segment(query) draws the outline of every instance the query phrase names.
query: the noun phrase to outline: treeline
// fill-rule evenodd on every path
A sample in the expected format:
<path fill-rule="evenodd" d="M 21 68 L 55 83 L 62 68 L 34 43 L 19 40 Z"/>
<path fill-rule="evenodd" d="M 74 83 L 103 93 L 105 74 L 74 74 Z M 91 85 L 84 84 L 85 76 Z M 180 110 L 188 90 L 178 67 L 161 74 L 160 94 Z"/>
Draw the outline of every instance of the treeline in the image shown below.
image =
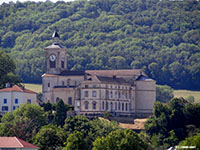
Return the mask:
<path fill-rule="evenodd" d="M 35 144 L 40 147 L 40 150 L 107 150 L 117 150 L 121 149 L 126 150 L 145 150 L 166 149 L 177 146 L 195 146 L 196 149 L 200 149 L 200 117 L 196 114 L 200 114 L 200 103 L 191 103 L 182 98 L 174 98 L 168 103 L 163 103 L 157 102 L 154 104 L 153 115 L 149 117 L 145 125 L 145 129 L 139 133 L 135 133 L 132 129 L 122 129 L 117 122 L 106 120 L 103 118 L 95 118 L 89 119 L 84 116 L 77 115 L 72 117 L 68 116 L 66 112 L 71 112 L 73 108 L 64 104 L 62 100 L 55 104 L 44 103 L 40 106 L 33 104 L 24 104 L 12 112 L 8 112 L 1 118 L 0 127 L 0 136 L 15 136 L 24 140 Z"/>
<path fill-rule="evenodd" d="M 94 0 L 87 1 L 83 0 L 79 1 L 65 3 L 61 2 L 53 3 L 48 1 L 36 3 L 34 2 L 28 2 L 22 3 L 20 2 L 5 4 L 0 5 L 0 49 L 10 54 L 17 61 L 17 72 L 25 82 L 41 82 L 41 76 L 44 72 L 44 48 L 52 43 L 51 35 L 56 28 L 59 32 L 62 45 L 66 46 L 68 50 L 68 69 L 76 70 L 93 69 L 132 69 L 142 68 L 152 78 L 156 80 L 158 84 L 166 84 L 175 88 L 196 89 L 200 89 L 200 8 L 200 2 L 195 0 L 172 1 L 166 0 Z"/>
<path fill-rule="evenodd" d="M 145 150 L 150 146 L 140 138 L 134 131 L 127 129 L 123 129 L 118 126 L 117 122 L 107 120 L 103 119 L 94 118 L 90 120 L 84 116 L 76 116 L 72 117 L 66 116 L 66 111 L 70 111 L 69 110 L 67 105 L 66 107 L 61 99 L 55 106 L 49 103 L 43 104 L 43 106 L 41 107 L 34 104 L 26 104 L 22 105 L 17 109 L 12 112 L 7 113 L 1 118 L 0 127 L 0 136 L 15 136 L 24 140 L 35 144 L 40 147 L 40 150 L 100 150 L 115 150 L 119 149 L 130 150 L 132 149 L 137 150 Z"/>

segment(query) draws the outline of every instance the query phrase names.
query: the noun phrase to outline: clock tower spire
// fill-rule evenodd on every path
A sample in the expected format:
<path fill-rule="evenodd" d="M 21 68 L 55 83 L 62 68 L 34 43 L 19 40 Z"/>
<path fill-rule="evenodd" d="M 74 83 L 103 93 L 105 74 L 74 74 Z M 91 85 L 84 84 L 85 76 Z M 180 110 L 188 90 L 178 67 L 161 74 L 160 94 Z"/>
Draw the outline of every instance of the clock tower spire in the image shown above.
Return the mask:
<path fill-rule="evenodd" d="M 66 51 L 67 49 L 60 44 L 59 41 L 59 35 L 57 31 L 54 31 L 53 35 L 52 36 L 54 42 L 53 43 L 53 44 L 45 48 L 45 53 L 46 69 L 46 73 L 51 74 L 59 74 L 63 71 L 67 69 L 67 64 Z"/>

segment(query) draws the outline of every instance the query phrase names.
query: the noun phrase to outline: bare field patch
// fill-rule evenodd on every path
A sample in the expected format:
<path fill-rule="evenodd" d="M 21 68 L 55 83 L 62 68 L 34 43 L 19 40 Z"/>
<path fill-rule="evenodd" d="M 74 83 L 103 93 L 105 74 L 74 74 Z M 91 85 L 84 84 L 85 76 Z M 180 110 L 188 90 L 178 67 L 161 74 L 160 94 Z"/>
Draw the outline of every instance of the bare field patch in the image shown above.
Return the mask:
<path fill-rule="evenodd" d="M 187 98 L 185 97 L 192 95 L 190 96 L 194 96 L 195 100 L 195 102 L 200 102 L 200 91 L 196 91 L 184 90 L 174 90 L 174 97 L 180 97 Z"/>

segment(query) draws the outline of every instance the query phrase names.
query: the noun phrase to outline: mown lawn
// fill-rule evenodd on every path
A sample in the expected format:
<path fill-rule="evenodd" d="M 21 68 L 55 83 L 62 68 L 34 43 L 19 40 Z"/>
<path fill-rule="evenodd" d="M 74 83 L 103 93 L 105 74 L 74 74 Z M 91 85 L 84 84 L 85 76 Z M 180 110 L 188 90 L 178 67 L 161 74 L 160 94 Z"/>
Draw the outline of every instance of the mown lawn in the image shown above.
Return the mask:
<path fill-rule="evenodd" d="M 176 97 L 180 97 L 187 98 L 185 97 L 192 95 L 190 96 L 194 96 L 195 100 L 195 102 L 200 102 L 200 91 L 196 91 L 184 90 L 174 90 L 174 96 Z"/>
<path fill-rule="evenodd" d="M 38 93 L 41 92 L 42 92 L 42 85 L 40 84 L 34 84 L 24 83 L 26 89 L 29 89 L 33 91 Z"/>

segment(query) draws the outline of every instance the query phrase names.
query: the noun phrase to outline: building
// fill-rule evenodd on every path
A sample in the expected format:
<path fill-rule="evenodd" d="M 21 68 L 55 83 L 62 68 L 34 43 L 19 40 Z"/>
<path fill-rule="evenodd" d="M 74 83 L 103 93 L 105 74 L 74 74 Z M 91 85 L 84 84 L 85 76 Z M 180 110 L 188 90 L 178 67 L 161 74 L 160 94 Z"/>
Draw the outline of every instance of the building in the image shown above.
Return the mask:
<path fill-rule="evenodd" d="M 155 96 L 156 90 L 155 85 L 155 81 L 147 77 L 143 71 L 139 69 L 115 70 L 95 70 L 75 71 L 71 71 L 67 70 L 67 60 L 66 55 L 67 49 L 60 45 L 58 42 L 54 42 L 53 44 L 45 48 L 46 69 L 46 73 L 42 75 L 42 86 L 43 98 L 45 102 L 49 101 L 52 103 L 56 103 L 60 98 L 67 104 L 74 106 L 74 109 L 77 114 L 90 115 L 102 115 L 106 110 L 118 116 L 143 115 L 147 115 L 152 114 L 153 104 L 155 101 Z M 52 37 L 57 38 L 60 36 L 55 31 Z"/>
<path fill-rule="evenodd" d="M 26 142 L 16 137 L 0 137 L 0 150 L 37 150 L 40 148 L 32 144 Z"/>
<path fill-rule="evenodd" d="M 21 104 L 32 103 L 36 104 L 37 103 L 36 98 L 36 92 L 32 91 L 22 87 L 15 85 L 14 86 L 1 89 L 0 90 L 0 113 L 1 115 L 7 112 L 11 112 L 20 106 Z"/>

